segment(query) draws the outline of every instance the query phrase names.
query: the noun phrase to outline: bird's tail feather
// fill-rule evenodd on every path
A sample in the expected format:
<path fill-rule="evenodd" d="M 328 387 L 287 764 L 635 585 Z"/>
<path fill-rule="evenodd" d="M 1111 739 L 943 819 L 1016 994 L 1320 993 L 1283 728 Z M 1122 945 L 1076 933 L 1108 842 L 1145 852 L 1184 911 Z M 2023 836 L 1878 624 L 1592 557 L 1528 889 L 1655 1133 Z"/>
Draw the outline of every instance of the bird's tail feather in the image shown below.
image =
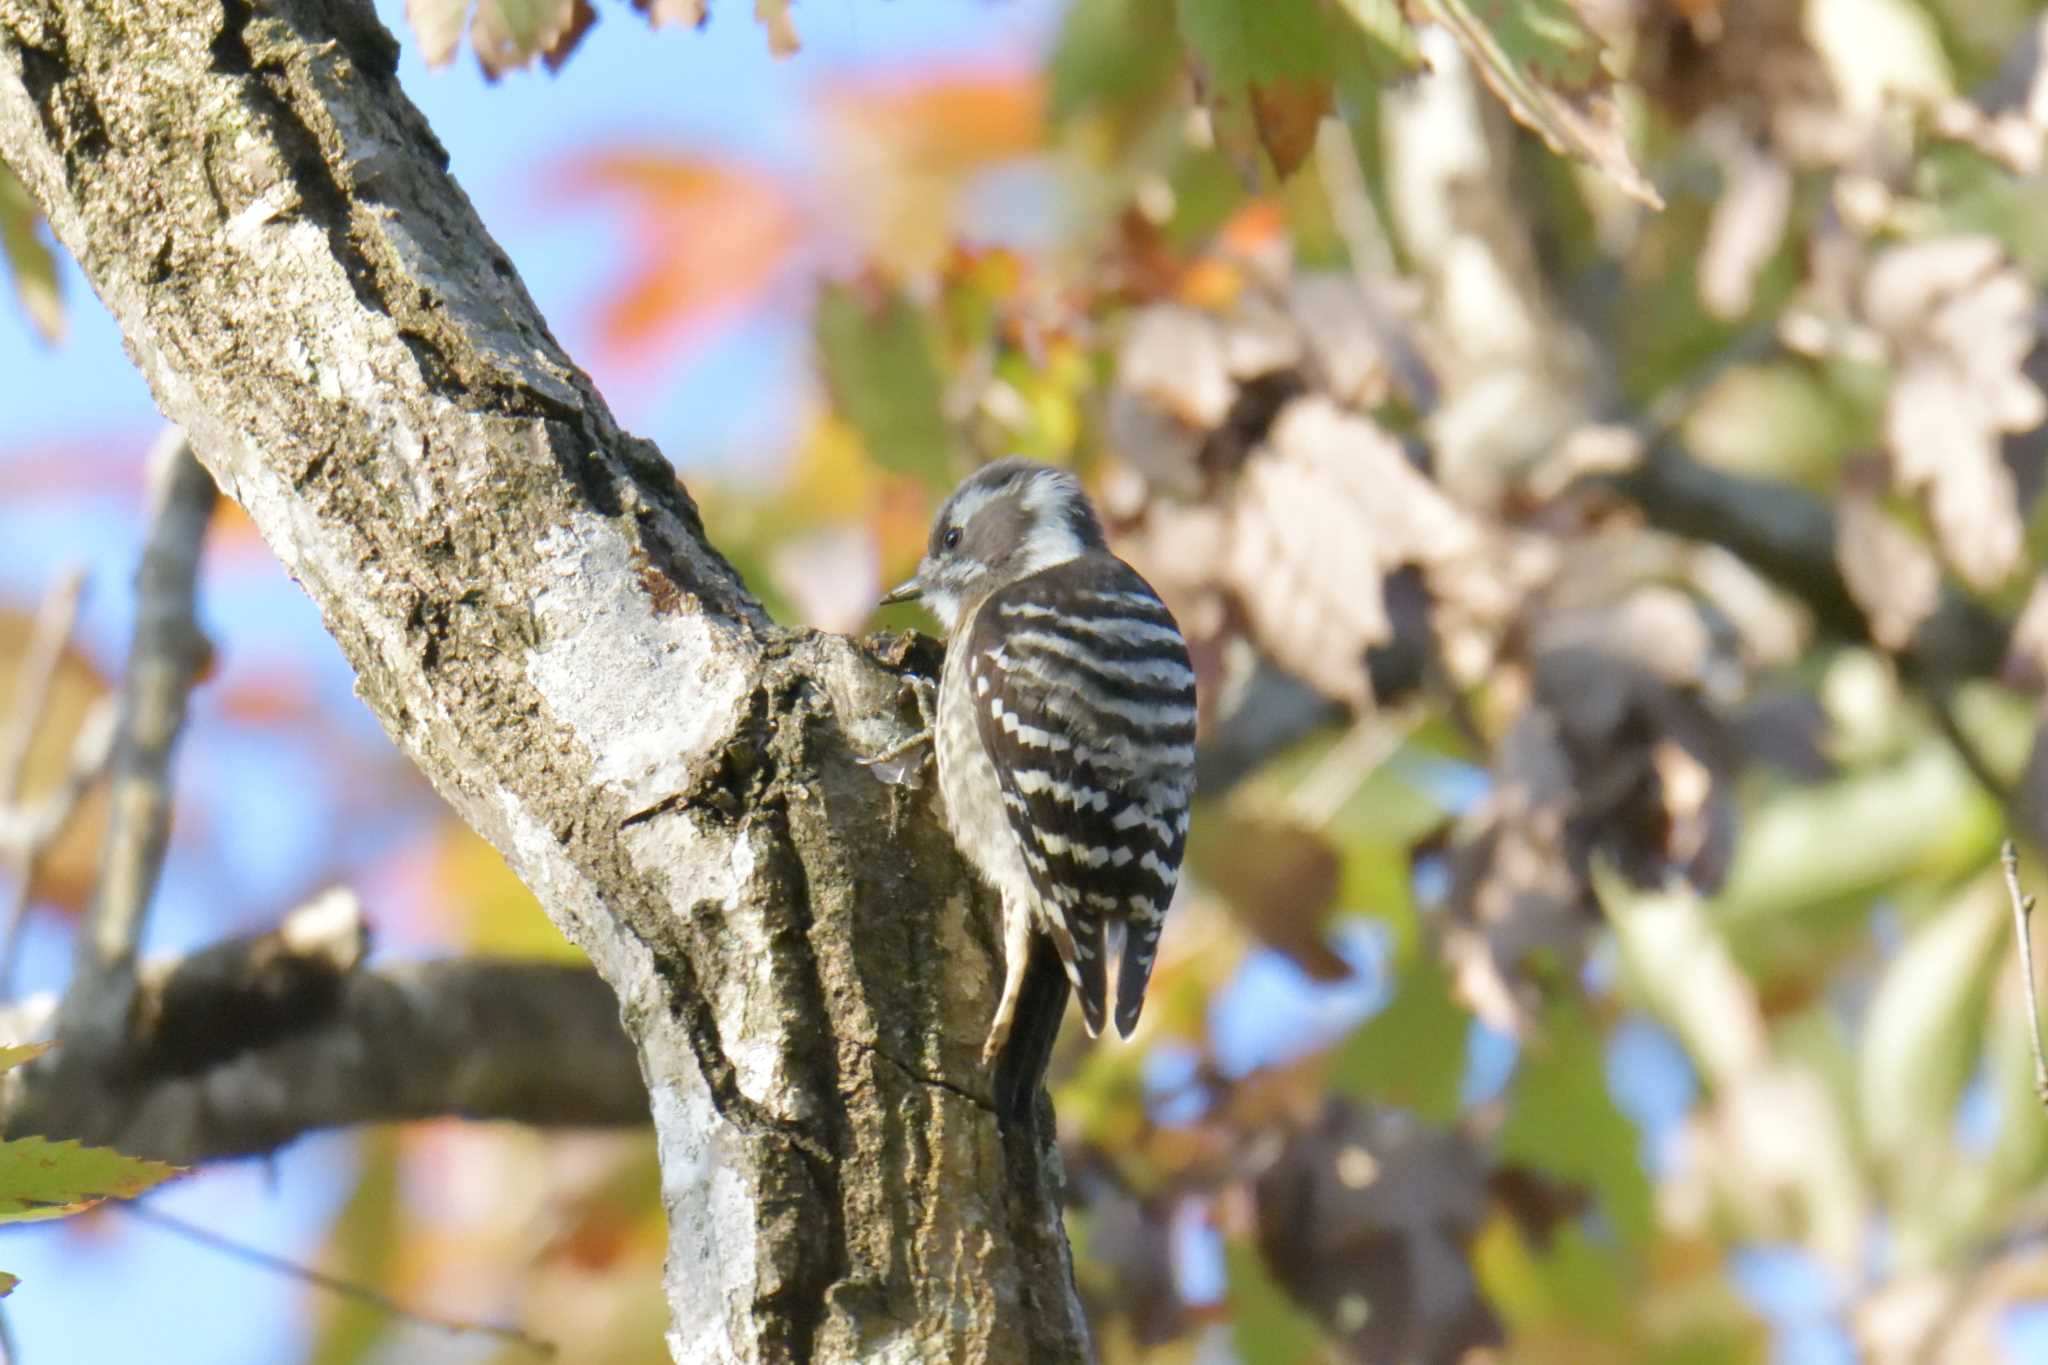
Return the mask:
<path fill-rule="evenodd" d="M 1047 1069 L 1072 989 L 1064 965 L 1050 940 L 1041 934 L 1034 934 L 1025 978 L 1019 993 L 1010 1034 L 997 1061 L 994 1089 L 1000 1119 L 1005 1125 L 1030 1123 L 1040 1085 Z"/>

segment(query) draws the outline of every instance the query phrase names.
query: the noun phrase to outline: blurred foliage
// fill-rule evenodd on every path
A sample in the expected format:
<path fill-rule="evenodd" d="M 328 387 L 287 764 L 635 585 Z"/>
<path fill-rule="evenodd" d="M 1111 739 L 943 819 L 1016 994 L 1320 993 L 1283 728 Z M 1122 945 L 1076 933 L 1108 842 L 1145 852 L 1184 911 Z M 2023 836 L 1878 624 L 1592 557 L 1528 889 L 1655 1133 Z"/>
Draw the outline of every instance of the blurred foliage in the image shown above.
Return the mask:
<path fill-rule="evenodd" d="M 22 184 L 5 163 L 0 163 L 0 257 L 4 257 L 12 277 L 17 301 L 36 332 L 47 342 L 59 342 L 64 336 L 64 318 L 55 253 L 43 234 L 41 213 Z"/>
<path fill-rule="evenodd" d="M 1764 1362 L 1779 1348 L 1746 1266 L 1759 1251 L 1793 1255 L 1827 1287 L 1811 1308 L 1845 1354 L 1879 1362 L 2018 1359 L 2001 1324 L 2048 1295 L 2048 1124 L 2036 1098 L 1997 844 L 2016 833 L 2035 886 L 2048 836 L 2048 522 L 2043 281 L 2048 275 L 2048 76 L 2036 6 L 1966 0 L 1070 0 L 1039 68 L 895 70 L 885 82 L 831 76 L 805 113 L 816 164 L 769 171 L 656 144 L 595 150 L 558 170 L 569 209 L 617 214 L 631 249 L 594 311 L 608 359 L 650 364 L 751 313 L 800 310 L 816 365 L 791 448 L 691 485 L 717 542 L 779 616 L 852 632 L 917 560 L 932 507 L 974 462 L 1012 450 L 1075 467 L 1095 490 L 1116 544 L 1172 603 L 1197 657 L 1205 755 L 1252 754 L 1201 795 L 1185 881 L 1134 1047 L 1063 1037 L 1054 1071 L 1079 1279 L 1104 1360 Z M 658 1186 L 644 1148 L 435 1127 L 371 1136 L 329 1260 L 348 1274 L 579 1344 L 579 1360 L 660 1358 Z M 405 846 L 440 939 L 491 951 L 560 952 L 534 905 L 474 838 L 438 824 Z M 431 63 L 470 43 L 489 72 L 568 56 L 594 12 L 573 0 L 415 0 L 408 10 Z M 319 1359 L 391 1358 L 389 1327 L 333 1313 Z M 295 714 L 229 664 L 221 683 L 247 718 Z M 702 0 L 639 0 L 650 23 L 698 23 Z M 0 226 L 20 282 L 24 223 L 0 179 Z M 1709 542 L 1689 515 L 1701 488 L 1727 499 Z M 760 4 L 771 45 L 794 49 L 788 5 Z"/>

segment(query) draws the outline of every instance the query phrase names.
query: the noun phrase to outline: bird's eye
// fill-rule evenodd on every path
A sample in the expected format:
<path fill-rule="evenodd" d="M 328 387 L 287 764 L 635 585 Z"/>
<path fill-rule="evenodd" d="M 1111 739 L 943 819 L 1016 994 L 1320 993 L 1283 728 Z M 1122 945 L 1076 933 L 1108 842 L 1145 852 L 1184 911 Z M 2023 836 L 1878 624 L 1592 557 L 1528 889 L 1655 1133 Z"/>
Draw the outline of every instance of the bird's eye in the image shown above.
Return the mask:
<path fill-rule="evenodd" d="M 962 530 L 956 526 L 945 531 L 941 542 L 944 549 L 950 550 L 957 547 L 962 537 Z"/>

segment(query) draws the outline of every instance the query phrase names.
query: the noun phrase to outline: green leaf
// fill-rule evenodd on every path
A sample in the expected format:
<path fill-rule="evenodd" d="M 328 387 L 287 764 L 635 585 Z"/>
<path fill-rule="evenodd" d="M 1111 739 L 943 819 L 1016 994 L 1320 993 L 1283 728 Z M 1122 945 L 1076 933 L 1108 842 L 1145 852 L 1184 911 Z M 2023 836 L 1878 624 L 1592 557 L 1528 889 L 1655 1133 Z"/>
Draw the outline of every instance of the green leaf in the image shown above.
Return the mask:
<path fill-rule="evenodd" d="M 1170 90 L 1182 64 L 1174 29 L 1175 0 L 1076 0 L 1067 10 L 1048 68 L 1047 116 L 1056 127 L 1090 113 L 1109 118 L 1131 137 L 1139 122 Z"/>
<path fill-rule="evenodd" d="M 1351 18 L 1367 41 L 1367 51 L 1382 58 L 1387 66 L 1377 73 L 1383 75 L 1404 74 L 1425 69 L 1427 64 L 1419 49 L 1414 31 L 1409 23 L 1399 0 L 1335 0 L 1338 9 Z"/>
<path fill-rule="evenodd" d="M 1457 1116 L 1471 1019 L 1452 997 L 1450 976 L 1433 956 L 1422 956 L 1401 971 L 1393 1001 L 1338 1046 L 1329 1069 L 1329 1085 L 1339 1092 L 1401 1106 L 1424 1118 L 1448 1121 Z"/>
<path fill-rule="evenodd" d="M 1326 1358 L 1321 1330 L 1307 1312 L 1297 1305 L 1273 1279 L 1256 1245 L 1239 1241 L 1226 1245 L 1225 1256 L 1234 1343 L 1238 1359 L 1245 1365 L 1301 1365 Z"/>
<path fill-rule="evenodd" d="M 1423 9 L 1447 28 L 1512 115 L 1541 136 L 1557 153 L 1584 161 L 1602 171 L 1625 192 L 1652 208 L 1663 208 L 1660 195 L 1632 164 L 1600 41 L 1585 25 L 1568 0 L 1422 0 Z"/>
<path fill-rule="evenodd" d="M 824 378 L 836 405 L 860 434 L 868 457 L 883 467 L 917 476 L 936 491 L 950 486 L 956 474 L 952 435 L 943 410 L 944 385 L 935 334 L 921 310 L 899 290 L 865 283 L 826 285 L 818 301 L 815 325 Z"/>
<path fill-rule="evenodd" d="M 1253 137 L 1266 148 L 1283 179 L 1308 156 L 1321 117 L 1331 111 L 1334 84 L 1362 73 L 1382 80 L 1418 69 L 1422 62 L 1411 33 L 1391 0 L 1346 0 L 1340 13 L 1317 0 L 1178 0 L 1182 38 L 1197 61 L 1219 144 L 1243 158 Z"/>
<path fill-rule="evenodd" d="M 1480 1231 L 1471 1249 L 1472 1264 L 1489 1300 L 1515 1332 L 1531 1332 L 1549 1325 L 1568 1324 L 1595 1331 L 1608 1340 L 1624 1337 L 1628 1328 L 1630 1287 L 1615 1247 L 1595 1243 L 1576 1222 L 1564 1221 L 1542 1242 L 1532 1242 L 1509 1216 L 1496 1215 Z"/>
<path fill-rule="evenodd" d="M 39 1057 L 55 1046 L 54 1042 L 47 1042 L 0 1046 L 0 1074 Z"/>
<path fill-rule="evenodd" d="M 4 1297 L 11 1293 L 20 1282 L 18 1277 L 8 1272 L 0 1271 L 0 1297 Z"/>
<path fill-rule="evenodd" d="M 133 1198 L 181 1171 L 169 1164 L 129 1157 L 108 1148 L 87 1146 L 74 1141 L 53 1142 L 40 1137 L 26 1137 L 0 1142 L 0 1222 L 36 1221 L 72 1215 L 109 1198 Z"/>
<path fill-rule="evenodd" d="M 1589 1186 L 1597 1193 L 1609 1220 L 1626 1243 L 1641 1246 L 1653 1231 L 1651 1189 L 1640 1160 L 1640 1135 L 1634 1124 L 1617 1108 L 1607 1087 L 1602 1039 L 1578 1003 L 1559 999 L 1546 1010 L 1542 1031 L 1526 1047 L 1512 1093 L 1512 1110 L 1499 1136 L 1501 1158 Z"/>
<path fill-rule="evenodd" d="M 1945 910 L 1916 929 L 1887 965 L 1866 1015 L 1858 1056 L 1863 1130 L 1875 1153 L 1895 1161 L 1919 1162 L 1947 1146 L 1955 1103 L 1974 1068 L 1983 1025 L 1986 977 L 2007 941 L 2008 911 L 1996 871 L 1987 871 Z"/>
<path fill-rule="evenodd" d="M 0 162 L 0 255 L 6 258 L 20 305 L 37 334 L 52 344 L 62 340 L 65 328 L 56 254 L 40 228 L 42 215 L 23 184 L 5 164 Z"/>

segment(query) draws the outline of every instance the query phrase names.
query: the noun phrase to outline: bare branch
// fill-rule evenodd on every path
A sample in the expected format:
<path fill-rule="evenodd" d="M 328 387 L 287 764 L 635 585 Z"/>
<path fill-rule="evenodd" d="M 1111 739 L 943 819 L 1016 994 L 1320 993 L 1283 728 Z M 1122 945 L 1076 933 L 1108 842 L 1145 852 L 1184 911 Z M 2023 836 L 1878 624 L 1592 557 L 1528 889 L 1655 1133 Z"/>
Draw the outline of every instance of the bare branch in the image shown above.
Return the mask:
<path fill-rule="evenodd" d="M 137 578 L 137 618 L 127 671 L 122 684 L 113 755 L 110 815 L 97 889 L 81 934 L 72 994 L 79 998 L 77 1019 L 102 1009 L 122 1012 L 143 921 L 160 870 L 170 822 L 169 769 L 172 749 L 183 723 L 188 694 L 204 663 L 207 647 L 196 623 L 194 599 L 200 548 L 217 496 L 212 480 L 195 459 L 182 431 L 172 428 L 150 454 L 151 502 L 150 528 Z"/>
<path fill-rule="evenodd" d="M 362 967 L 368 936 L 354 896 L 332 890 L 292 912 L 271 932 L 222 942 L 186 957 L 145 962 L 137 974 L 131 1027 L 122 1033 L 61 1040 L 62 1068 L 23 1067 L 0 1081 L 0 1131 L 77 1138 L 181 1164 L 264 1153 L 314 1129 L 452 1115 L 551 1126 L 614 1126 L 647 1122 L 647 1095 L 611 993 L 593 972 L 566 964 L 479 959 L 393 964 L 374 971 Z M 0 1012 L 0 1037 L 23 1040 L 47 1033 L 56 1020 L 58 1001 L 46 995 Z M 75 1076 L 101 1079 L 90 1103 L 77 1103 Z"/>
<path fill-rule="evenodd" d="M 1653 524 L 1672 533 L 1724 546 L 1811 608 L 1820 627 L 1835 637 L 1869 640 L 1869 624 L 1845 584 L 1835 555 L 1835 525 L 1832 510 L 1824 501 L 1803 489 L 1723 471 L 1703 464 L 1668 438 L 1654 444 L 1635 469 L 1600 480 L 1637 504 Z M 1938 608 L 1921 624 L 1900 661 L 1922 681 L 1995 675 L 2004 655 L 2010 625 L 1953 589 L 1947 589 Z"/>
<path fill-rule="evenodd" d="M 2019 884 L 2017 848 L 2013 840 L 2007 839 L 2003 844 L 2001 855 L 2006 886 L 2012 907 L 2030 1030 L 2037 1097 L 2048 1107 L 2048 1058 L 2044 1058 L 2044 1047 L 2031 948 L 2030 919 L 2035 903 L 2033 897 L 2024 894 Z"/>

